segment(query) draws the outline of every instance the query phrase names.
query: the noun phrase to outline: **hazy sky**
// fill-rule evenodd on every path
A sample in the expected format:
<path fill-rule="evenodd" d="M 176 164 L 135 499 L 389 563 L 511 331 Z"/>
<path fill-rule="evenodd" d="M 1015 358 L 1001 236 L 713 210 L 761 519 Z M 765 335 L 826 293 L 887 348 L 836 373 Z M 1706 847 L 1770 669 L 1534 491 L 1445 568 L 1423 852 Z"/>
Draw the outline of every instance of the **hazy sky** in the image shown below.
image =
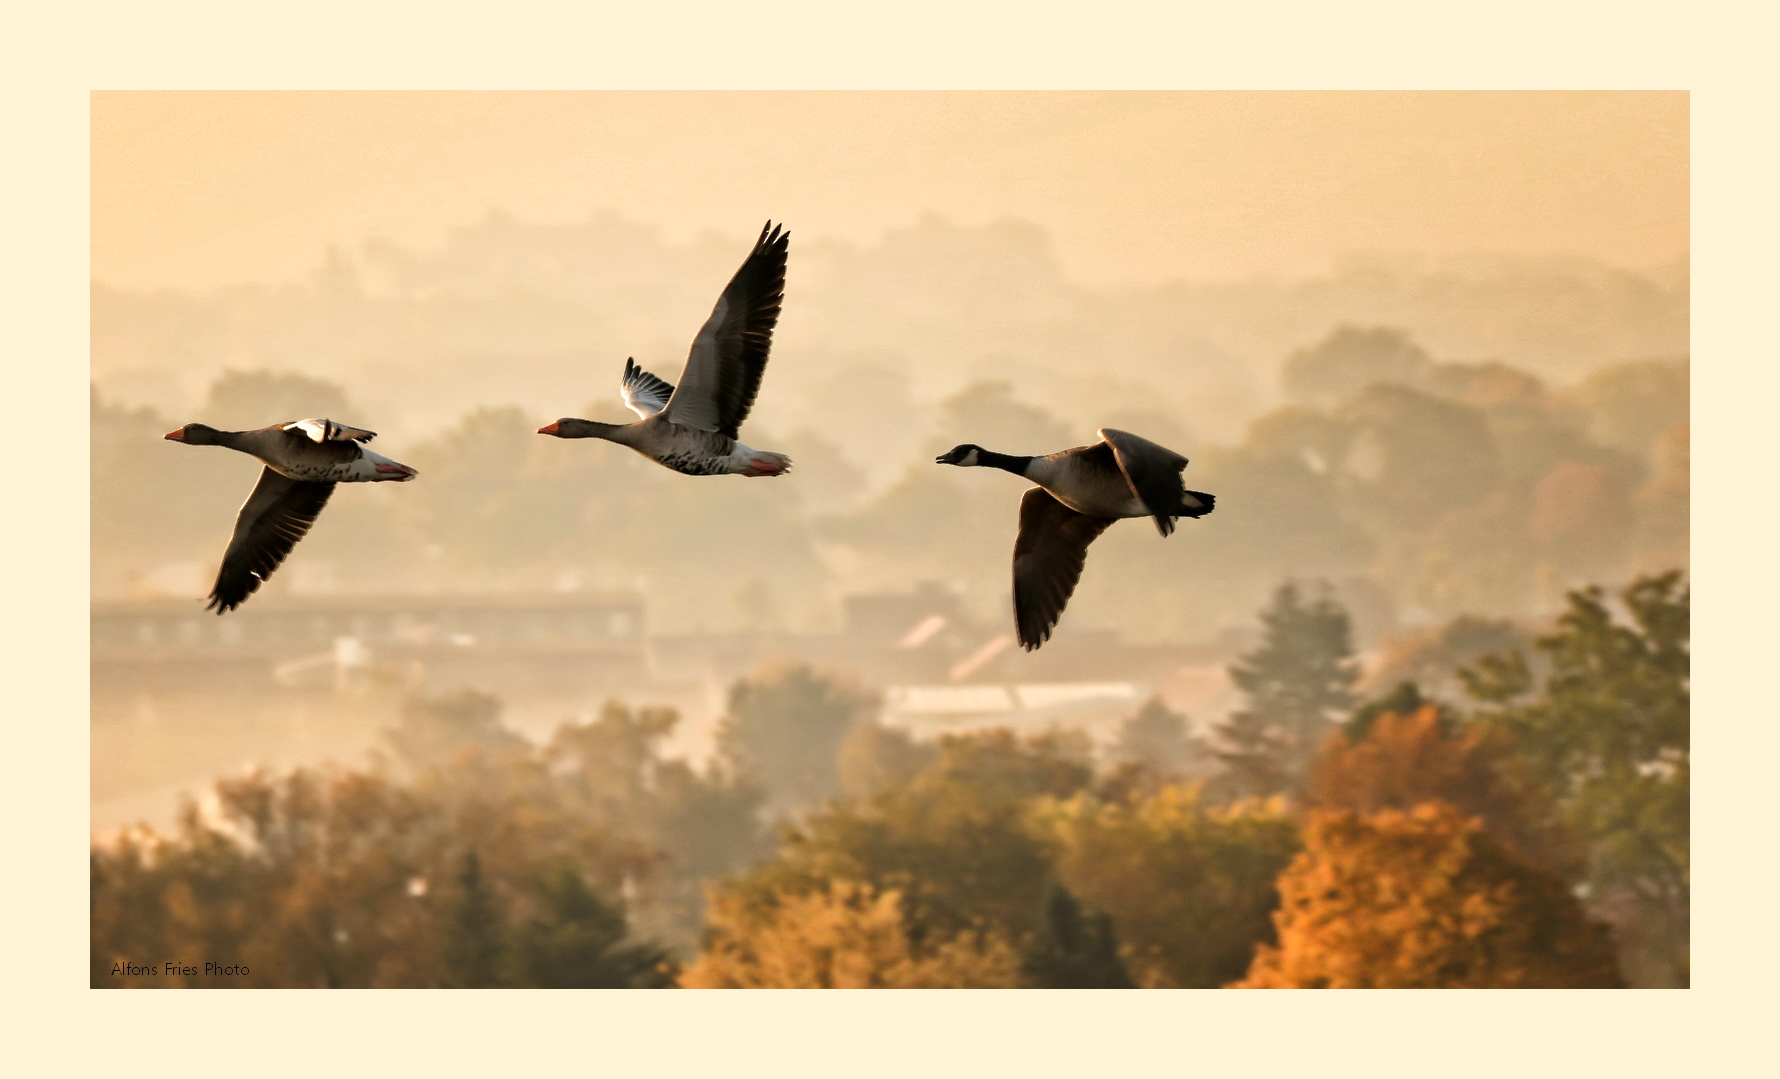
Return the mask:
<path fill-rule="evenodd" d="M 589 92 L 101 92 L 92 97 L 92 266 L 94 279 L 121 286 L 186 288 L 298 278 L 319 264 L 329 242 L 352 246 L 375 234 L 424 248 L 495 207 L 525 222 L 574 222 L 601 208 L 662 225 L 672 239 L 708 229 L 749 238 L 766 217 L 786 220 L 800 236 L 870 241 L 933 210 L 970 225 L 1014 215 L 1045 226 L 1070 278 L 1089 286 L 1315 273 L 1346 251 L 1487 252 L 1587 256 L 1634 267 L 1665 261 L 1688 251 L 1688 97 L 1682 92 L 1283 93 Z"/>

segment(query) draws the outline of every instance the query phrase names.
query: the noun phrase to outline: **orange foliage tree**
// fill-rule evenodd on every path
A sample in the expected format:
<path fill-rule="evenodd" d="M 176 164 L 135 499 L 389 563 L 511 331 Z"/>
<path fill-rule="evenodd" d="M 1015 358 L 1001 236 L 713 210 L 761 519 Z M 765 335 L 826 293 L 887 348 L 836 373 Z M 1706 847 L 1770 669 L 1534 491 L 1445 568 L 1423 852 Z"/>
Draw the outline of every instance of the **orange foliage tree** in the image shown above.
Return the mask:
<path fill-rule="evenodd" d="M 1425 704 L 1406 715 L 1388 711 L 1374 719 L 1358 737 L 1339 731 L 1330 736 L 1310 773 L 1306 800 L 1311 807 L 1369 813 L 1384 809 L 1408 810 L 1427 801 L 1443 801 L 1480 820 L 1493 838 L 1524 860 L 1565 877 L 1579 869 L 1579 855 L 1558 822 L 1556 806 L 1546 797 L 1517 751 L 1512 736 L 1500 726 L 1483 722 L 1459 723 L 1447 719 L 1435 705 Z"/>
<path fill-rule="evenodd" d="M 1311 811 L 1306 817 L 1305 848 L 1278 880 L 1283 905 L 1274 915 L 1280 943 L 1260 948 L 1246 978 L 1236 988 L 1609 988 L 1623 986 L 1607 927 L 1590 921 L 1564 882 L 1513 857 L 1474 819 L 1443 803 L 1430 801 L 1407 812 L 1391 809 L 1364 815 L 1350 811 Z"/>
<path fill-rule="evenodd" d="M 908 931 L 900 892 L 893 889 L 879 891 L 859 882 L 834 880 L 821 890 L 799 895 L 782 895 L 764 909 L 735 894 L 716 895 L 710 913 L 706 951 L 680 977 L 684 988 L 1006 988 L 1019 984 L 1019 955 L 995 933 L 965 933 L 913 943 Z"/>

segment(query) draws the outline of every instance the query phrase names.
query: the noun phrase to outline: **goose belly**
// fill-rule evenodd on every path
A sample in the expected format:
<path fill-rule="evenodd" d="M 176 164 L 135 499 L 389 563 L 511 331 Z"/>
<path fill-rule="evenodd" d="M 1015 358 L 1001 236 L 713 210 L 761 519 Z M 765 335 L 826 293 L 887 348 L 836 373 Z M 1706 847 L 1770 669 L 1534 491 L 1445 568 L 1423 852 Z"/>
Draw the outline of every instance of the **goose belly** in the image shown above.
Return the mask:
<path fill-rule="evenodd" d="M 686 475 L 703 476 L 728 474 L 738 471 L 735 460 L 728 456 L 715 456 L 694 451 L 672 451 L 660 454 L 644 454 L 667 468 Z"/>
<path fill-rule="evenodd" d="M 372 451 L 361 449 L 360 456 L 355 460 L 342 462 L 264 461 L 273 470 L 291 479 L 309 482 L 370 482 L 405 481 L 417 474 L 411 469 Z"/>
<path fill-rule="evenodd" d="M 1079 513 L 1099 518 L 1136 518 L 1150 516 L 1150 512 L 1139 499 L 1127 491 L 1122 498 L 1116 493 L 1103 491 L 1059 490 L 1048 485 L 1041 485 L 1049 493 L 1065 506 Z"/>

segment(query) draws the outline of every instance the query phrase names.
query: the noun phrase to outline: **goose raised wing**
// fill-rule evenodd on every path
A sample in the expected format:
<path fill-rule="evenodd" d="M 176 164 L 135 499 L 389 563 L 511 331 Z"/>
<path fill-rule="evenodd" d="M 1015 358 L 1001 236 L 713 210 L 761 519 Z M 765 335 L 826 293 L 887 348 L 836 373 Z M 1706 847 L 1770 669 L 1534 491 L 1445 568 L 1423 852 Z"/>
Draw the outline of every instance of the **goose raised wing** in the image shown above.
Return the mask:
<path fill-rule="evenodd" d="M 784 454 L 752 449 L 739 441 L 739 431 L 758 395 L 783 298 L 789 234 L 769 221 L 696 335 L 677 386 L 627 360 L 620 386 L 624 404 L 640 417 L 634 424 L 615 424 L 565 417 L 538 430 L 560 438 L 598 438 L 624 445 L 670 469 L 692 475 L 776 476 L 788 471 L 792 462 Z"/>

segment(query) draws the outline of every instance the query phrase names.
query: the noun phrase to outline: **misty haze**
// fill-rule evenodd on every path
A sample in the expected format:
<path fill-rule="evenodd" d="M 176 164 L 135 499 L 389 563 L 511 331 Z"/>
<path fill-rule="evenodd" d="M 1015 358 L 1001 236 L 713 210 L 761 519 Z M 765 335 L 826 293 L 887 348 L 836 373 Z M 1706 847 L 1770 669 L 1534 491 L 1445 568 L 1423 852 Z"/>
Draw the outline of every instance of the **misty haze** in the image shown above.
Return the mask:
<path fill-rule="evenodd" d="M 343 835 L 350 798 L 414 822 L 383 883 L 338 870 L 379 953 L 212 935 L 285 984 L 854 984 L 838 973 L 787 974 L 819 924 L 871 955 L 877 985 L 1395 984 L 1337 972 L 1277 903 L 1310 887 L 1306 857 L 1360 866 L 1390 843 L 1495 844 L 1481 863 L 1532 898 L 1502 918 L 1571 940 L 1561 955 L 1463 984 L 1685 985 L 1686 630 L 1689 481 L 1688 260 L 1625 267 L 1579 256 L 1344 253 L 1318 273 L 1120 286 L 1077 283 L 1046 226 L 1012 215 L 975 225 L 932 211 L 865 241 L 826 236 L 775 205 L 723 232 L 684 230 L 606 208 L 565 225 L 494 209 L 427 247 L 371 236 L 329 248 L 304 280 L 195 290 L 92 284 L 92 785 L 96 896 L 93 984 L 174 984 L 101 972 L 133 933 L 121 881 L 148 880 L 131 843 L 197 852 L 201 835 L 247 836 L 266 851 L 311 826 Z M 629 423 L 617 386 L 627 357 L 669 380 L 767 210 L 792 233 L 783 312 L 744 442 L 789 453 L 796 470 L 762 481 L 677 476 L 614 444 L 539 437 L 560 416 Z M 1022 456 L 1094 443 L 1099 427 L 1123 428 L 1187 455 L 1186 486 L 1217 494 L 1217 510 L 1161 539 L 1144 519 L 1116 523 L 1095 544 L 1054 638 L 1033 652 L 1014 644 L 1008 570 L 1025 482 L 993 470 L 936 467 L 933 456 L 963 442 Z M 315 416 L 376 430 L 376 449 L 420 471 L 411 484 L 346 484 L 267 584 L 225 618 L 202 609 L 256 462 L 160 438 L 190 420 L 234 430 Z M 1616 626 L 1636 637 L 1679 700 L 1630 770 L 1679 782 L 1655 843 L 1681 843 L 1659 873 L 1588 830 L 1561 784 L 1565 671 Z M 1412 745 L 1421 783 L 1449 753 L 1454 786 L 1411 797 L 1378 776 Z M 1172 884 L 1117 883 L 1166 831 Z M 947 876 L 958 849 L 1003 851 L 984 879 Z M 1217 939 L 1180 928 L 1217 903 Z M 950 812 L 993 824 L 967 844 Z M 399 911 L 438 901 L 437 924 Z"/>

